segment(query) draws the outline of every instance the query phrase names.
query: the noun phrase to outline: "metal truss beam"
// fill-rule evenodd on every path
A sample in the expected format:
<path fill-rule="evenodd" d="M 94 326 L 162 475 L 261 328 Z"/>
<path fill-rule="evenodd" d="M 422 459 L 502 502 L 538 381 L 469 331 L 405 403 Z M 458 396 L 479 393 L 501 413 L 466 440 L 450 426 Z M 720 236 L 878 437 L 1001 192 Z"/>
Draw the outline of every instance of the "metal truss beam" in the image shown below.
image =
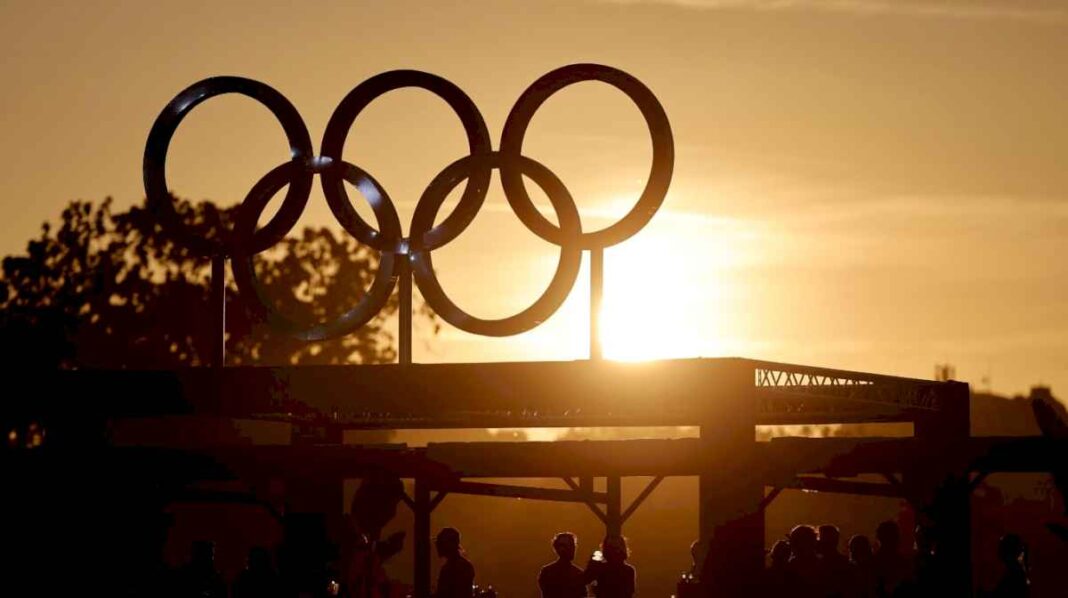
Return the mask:
<path fill-rule="evenodd" d="M 908 411 L 932 412 L 942 409 L 942 393 L 948 384 L 921 380 L 779 363 L 754 361 L 754 381 L 764 414 L 780 412 L 822 414 L 827 412 L 861 420 L 870 411 L 876 418 L 885 419 L 889 413 Z"/>

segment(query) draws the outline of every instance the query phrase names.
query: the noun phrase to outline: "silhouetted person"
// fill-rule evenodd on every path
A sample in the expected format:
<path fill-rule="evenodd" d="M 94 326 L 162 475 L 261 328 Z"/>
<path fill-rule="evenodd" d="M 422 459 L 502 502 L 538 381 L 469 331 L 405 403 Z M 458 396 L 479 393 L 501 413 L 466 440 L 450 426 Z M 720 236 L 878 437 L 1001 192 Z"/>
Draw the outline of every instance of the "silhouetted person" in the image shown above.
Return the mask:
<path fill-rule="evenodd" d="M 278 577 L 272 566 L 269 553 L 264 547 L 253 547 L 249 552 L 245 568 L 238 576 L 234 583 L 233 590 L 233 598 L 275 598 L 281 596 L 281 592 Z"/>
<path fill-rule="evenodd" d="M 597 598 L 630 598 L 635 594 L 636 586 L 636 571 L 627 561 L 629 550 L 626 539 L 622 536 L 607 536 L 602 543 L 603 560 L 597 559 L 596 553 L 590 560 L 584 573 L 585 583 L 595 582 L 594 593 Z"/>
<path fill-rule="evenodd" d="M 938 561 L 937 547 L 932 529 L 921 525 L 916 525 L 914 545 L 915 550 L 913 570 L 914 574 L 913 595 L 923 597 L 933 597 L 945 595 L 944 583 L 942 578 Z"/>
<path fill-rule="evenodd" d="M 792 594 L 798 597 L 823 596 L 823 575 L 822 568 L 817 552 L 817 532 L 809 525 L 798 525 L 793 528 L 789 535 L 789 542 L 791 550 L 791 556 L 788 566 L 791 585 L 793 589 Z"/>
<path fill-rule="evenodd" d="M 675 595 L 679 598 L 702 598 L 708 593 L 703 588 L 700 581 L 702 567 L 705 560 L 705 544 L 698 540 L 696 540 L 691 543 L 690 549 L 691 559 L 691 567 L 681 575 L 676 585 L 676 591 Z"/>
<path fill-rule="evenodd" d="M 577 540 L 574 534 L 567 532 L 558 533 L 553 539 L 552 547 L 557 555 L 557 560 L 543 567 L 538 576 L 538 584 L 543 598 L 585 598 L 586 592 L 583 570 L 573 564 L 577 546 Z"/>
<path fill-rule="evenodd" d="M 405 496 L 403 484 L 399 478 L 382 472 L 375 472 L 365 476 L 356 490 L 350 503 L 349 534 L 345 537 L 343 553 L 344 571 L 344 585 L 350 598 L 368 598 L 374 596 L 389 596 L 391 583 L 385 569 L 385 563 L 402 550 L 404 545 L 404 532 L 397 532 L 383 539 L 383 530 L 395 517 L 398 506 Z"/>
<path fill-rule="evenodd" d="M 460 543 L 460 532 L 454 528 L 446 527 L 439 532 L 435 540 L 436 548 L 439 556 L 445 559 L 438 576 L 436 598 L 472 598 L 475 573 L 473 565 L 464 555 Z"/>
<path fill-rule="evenodd" d="M 366 533 L 356 533 L 348 540 L 347 551 L 347 568 L 344 579 L 348 598 L 365 598 L 390 595 L 391 583 L 383 564 L 403 548 L 405 532 L 396 532 L 383 540 L 371 540 Z"/>
<path fill-rule="evenodd" d="M 702 565 L 705 559 L 705 544 L 700 540 L 695 540 L 691 545 L 690 549 L 691 557 L 691 566 L 689 573 L 692 579 L 699 579 Z"/>
<path fill-rule="evenodd" d="M 847 595 L 854 598 L 870 598 L 875 596 L 876 577 L 874 565 L 874 558 L 870 542 L 866 536 L 857 534 L 851 537 L 848 544 L 850 569 L 850 580 Z"/>
<path fill-rule="evenodd" d="M 821 525 L 818 529 L 817 552 L 820 560 L 826 596 L 837 597 L 845 596 L 850 574 L 849 558 L 839 552 L 840 532 L 835 525 Z"/>
<path fill-rule="evenodd" d="M 765 572 L 765 577 L 763 586 L 764 590 L 763 595 L 768 596 L 784 596 L 792 592 L 791 573 L 789 569 L 789 562 L 791 555 L 791 548 L 789 542 L 785 540 L 778 540 L 773 546 L 770 552 L 770 562 Z"/>
<path fill-rule="evenodd" d="M 1000 539 L 998 545 L 998 557 L 1005 570 L 993 593 L 994 598 L 1026 598 L 1029 594 L 1029 582 L 1026 569 L 1026 546 L 1017 534 L 1007 534 Z"/>
<path fill-rule="evenodd" d="M 226 585 L 215 568 L 214 560 L 215 556 L 215 546 L 213 542 L 207 541 L 198 541 L 193 543 L 190 562 L 180 571 L 178 578 L 178 595 L 184 598 L 225 598 L 227 594 Z"/>
<path fill-rule="evenodd" d="M 892 521 L 884 521 L 877 526 L 876 535 L 878 546 L 873 558 L 876 580 L 876 596 L 883 597 L 895 596 L 901 586 L 908 580 L 910 567 L 908 561 L 900 552 L 900 532 L 898 526 Z"/>

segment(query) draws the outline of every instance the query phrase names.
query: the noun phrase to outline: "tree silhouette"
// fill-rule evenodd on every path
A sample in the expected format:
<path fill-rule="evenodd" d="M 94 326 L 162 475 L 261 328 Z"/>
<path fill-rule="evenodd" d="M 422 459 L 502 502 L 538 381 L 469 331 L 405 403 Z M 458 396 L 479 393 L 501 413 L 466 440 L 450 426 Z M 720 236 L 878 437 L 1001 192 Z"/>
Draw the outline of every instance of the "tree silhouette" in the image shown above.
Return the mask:
<path fill-rule="evenodd" d="M 40 237 L 29 242 L 25 254 L 4 258 L 0 278 L 0 358 L 12 367 L 166 368 L 205 365 L 211 354 L 210 263 L 172 240 L 144 204 L 116 213 L 110 198 L 99 204 L 75 200 L 64 209 L 57 227 L 44 224 Z M 377 256 L 343 233 L 337 235 L 328 228 L 307 228 L 256 257 L 256 270 L 274 308 L 299 321 L 313 323 L 343 312 L 361 297 L 377 269 Z M 397 309 L 396 296 L 371 323 L 342 339 L 307 343 L 275 332 L 252 316 L 230 281 L 228 285 L 227 328 L 227 363 L 265 365 L 366 363 L 393 361 L 396 355 L 392 335 L 384 325 Z M 237 207 L 220 208 L 209 202 L 175 201 L 183 220 L 205 238 L 216 238 L 230 226 Z M 433 320 L 425 305 L 418 311 Z"/>

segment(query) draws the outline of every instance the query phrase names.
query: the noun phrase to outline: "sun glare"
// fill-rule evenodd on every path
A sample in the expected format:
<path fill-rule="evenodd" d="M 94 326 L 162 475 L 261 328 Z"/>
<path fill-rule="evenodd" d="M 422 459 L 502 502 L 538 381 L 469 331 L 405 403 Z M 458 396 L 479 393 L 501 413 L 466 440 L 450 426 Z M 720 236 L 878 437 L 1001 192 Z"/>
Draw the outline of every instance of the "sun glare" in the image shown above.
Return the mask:
<path fill-rule="evenodd" d="M 720 294 L 718 286 L 704 272 L 694 271 L 695 264 L 681 257 L 677 245 L 669 252 L 661 238 L 634 239 L 631 245 L 623 245 L 606 255 L 604 297 L 601 310 L 601 328 L 600 337 L 605 357 L 613 360 L 628 361 L 707 356 L 721 353 L 725 348 L 715 338 L 719 313 L 714 307 Z"/>
<path fill-rule="evenodd" d="M 755 260 L 764 243 L 755 243 L 760 234 L 747 222 L 726 218 L 714 218 L 692 212 L 661 210 L 646 229 L 621 244 L 608 248 L 604 257 L 604 283 L 599 336 L 604 357 L 616 361 L 642 361 L 673 358 L 716 357 L 747 354 L 754 346 L 746 337 L 746 307 L 751 307 L 740 273 Z M 589 355 L 588 336 L 584 335 L 589 325 L 589 258 L 571 295 L 547 325 L 524 335 L 524 358 L 584 359 Z M 602 220 L 617 221 L 600 214 Z"/>

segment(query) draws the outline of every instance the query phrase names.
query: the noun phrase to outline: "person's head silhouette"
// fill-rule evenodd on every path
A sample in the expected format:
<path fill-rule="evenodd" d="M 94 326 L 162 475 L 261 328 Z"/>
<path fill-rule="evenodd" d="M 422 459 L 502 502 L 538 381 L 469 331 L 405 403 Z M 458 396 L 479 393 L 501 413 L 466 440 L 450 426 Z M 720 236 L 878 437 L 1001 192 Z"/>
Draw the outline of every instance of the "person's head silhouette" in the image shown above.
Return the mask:
<path fill-rule="evenodd" d="M 816 556 L 817 540 L 817 536 L 815 531 L 811 526 L 805 525 L 798 525 L 793 528 L 789 535 L 789 542 L 794 558 L 805 559 Z"/>
<path fill-rule="evenodd" d="M 215 542 L 202 540 L 193 542 L 191 552 L 191 561 L 193 565 L 198 567 L 213 568 L 215 556 Z"/>
<path fill-rule="evenodd" d="M 897 553 L 900 543 L 900 532 L 896 523 L 888 520 L 879 524 L 876 531 L 876 538 L 879 544 L 879 552 Z"/>
<path fill-rule="evenodd" d="M 247 568 L 250 570 L 262 571 L 271 569 L 271 563 L 270 554 L 267 549 L 261 546 L 255 546 L 250 549 L 247 558 Z"/>
<path fill-rule="evenodd" d="M 577 540 L 576 535 L 570 532 L 562 532 L 555 535 L 552 542 L 552 546 L 561 561 L 570 562 L 574 559 L 577 548 Z"/>
<path fill-rule="evenodd" d="M 1019 567 L 1026 547 L 1020 536 L 1010 533 L 1001 537 L 998 543 L 997 550 L 999 561 L 1008 567 Z"/>
<path fill-rule="evenodd" d="M 618 563 L 626 561 L 629 556 L 629 549 L 626 538 L 621 535 L 611 535 L 605 537 L 602 543 L 602 549 L 606 563 Z"/>
<path fill-rule="evenodd" d="M 785 540 L 778 540 L 773 546 L 770 552 L 770 556 L 772 567 L 778 568 L 786 565 L 789 560 L 791 553 L 791 547 L 789 542 Z"/>
<path fill-rule="evenodd" d="M 700 540 L 696 540 L 692 542 L 690 549 L 691 557 L 694 569 L 699 568 L 704 562 L 705 544 Z"/>
<path fill-rule="evenodd" d="M 838 553 L 838 548 L 840 540 L 840 530 L 834 525 L 825 524 L 818 527 L 818 550 L 821 555 L 833 555 Z"/>
<path fill-rule="evenodd" d="M 445 558 L 449 558 L 460 554 L 460 533 L 456 528 L 446 527 L 441 530 L 436 537 L 435 544 L 437 549 L 438 555 Z"/>
<path fill-rule="evenodd" d="M 848 543 L 848 547 L 851 561 L 857 563 L 865 563 L 871 560 L 872 556 L 872 549 L 869 539 L 863 535 L 858 534 L 851 537 Z"/>
<path fill-rule="evenodd" d="M 926 526 L 920 525 L 916 525 L 914 533 L 914 544 L 917 555 L 929 556 L 935 553 L 936 547 L 932 529 Z"/>

